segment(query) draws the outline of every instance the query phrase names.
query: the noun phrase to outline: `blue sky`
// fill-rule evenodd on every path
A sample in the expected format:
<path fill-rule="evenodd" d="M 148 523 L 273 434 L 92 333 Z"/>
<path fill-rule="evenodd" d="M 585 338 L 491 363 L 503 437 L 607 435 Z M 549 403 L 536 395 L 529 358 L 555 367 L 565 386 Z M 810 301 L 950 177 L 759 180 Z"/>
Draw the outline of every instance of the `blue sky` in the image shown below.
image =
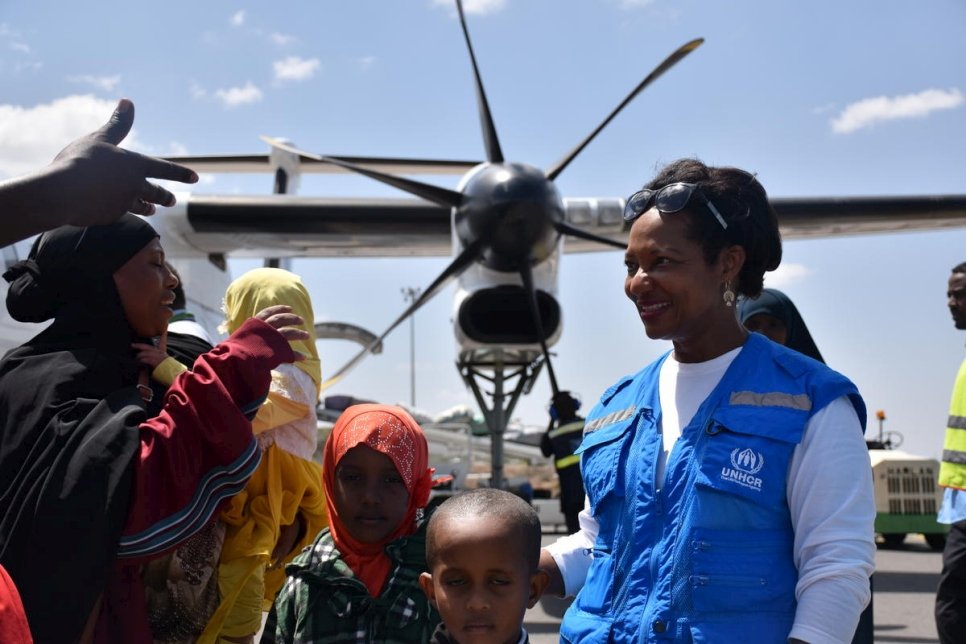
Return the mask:
<path fill-rule="evenodd" d="M 469 26 L 506 158 L 547 168 L 589 132 L 655 64 L 682 43 L 701 35 L 707 43 L 636 99 L 560 176 L 557 183 L 564 196 L 626 196 L 668 161 L 685 155 L 753 170 L 772 196 L 944 194 L 966 192 L 966 38 L 966 6 L 960 0 L 835 2 L 566 0 L 490 0 L 467 2 Z M 69 140 L 102 124 L 119 96 L 132 97 L 137 107 L 136 127 L 126 145 L 155 155 L 264 152 L 259 134 L 287 137 L 303 148 L 327 154 L 483 158 L 469 62 L 451 3 L 426 0 L 261 3 L 210 1 L 53 3 L 42 1 L 0 4 L 0 177 L 42 166 Z M 795 300 L 829 364 L 856 380 L 871 410 L 886 410 L 886 429 L 903 433 L 910 451 L 935 456 L 940 450 L 952 380 L 965 351 L 966 335 L 953 328 L 944 297 L 949 268 L 966 259 L 966 230 L 786 242 L 783 267 L 765 283 L 783 289 Z M 585 411 L 608 384 L 659 356 L 669 345 L 648 340 L 622 291 L 622 254 L 609 252 L 564 256 L 559 282 L 565 332 L 554 349 L 560 385 L 582 395 Z M 319 319 L 348 321 L 379 331 L 405 307 L 401 288 L 427 285 L 449 260 L 437 259 L 298 260 L 293 267 L 310 286 Z M 473 400 L 455 372 L 451 292 L 444 292 L 416 315 L 417 406 L 433 411 Z M 337 390 L 392 402 L 409 399 L 409 324 L 390 335 L 384 354 L 367 359 Z M 304 177 L 302 194 L 395 196 L 395 191 L 360 178 Z M 271 191 L 269 176 L 204 176 L 196 192 L 261 194 Z M 544 376 L 514 414 L 526 423 L 544 424 L 549 387 Z M 351 345 L 325 341 L 319 347 L 330 372 L 356 349 Z M 237 261 L 235 272 L 255 265 Z M 426 178 L 445 186 L 453 179 Z"/>

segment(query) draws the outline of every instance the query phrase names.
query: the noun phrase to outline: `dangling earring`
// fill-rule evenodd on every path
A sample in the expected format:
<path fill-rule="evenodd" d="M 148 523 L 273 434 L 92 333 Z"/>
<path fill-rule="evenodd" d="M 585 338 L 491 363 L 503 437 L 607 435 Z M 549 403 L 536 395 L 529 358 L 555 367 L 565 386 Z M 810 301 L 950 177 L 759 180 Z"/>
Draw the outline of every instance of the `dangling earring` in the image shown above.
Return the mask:
<path fill-rule="evenodd" d="M 730 308 L 733 307 L 735 300 L 735 294 L 731 282 L 727 282 L 725 285 L 725 289 L 723 293 L 723 299 L 726 306 Z"/>

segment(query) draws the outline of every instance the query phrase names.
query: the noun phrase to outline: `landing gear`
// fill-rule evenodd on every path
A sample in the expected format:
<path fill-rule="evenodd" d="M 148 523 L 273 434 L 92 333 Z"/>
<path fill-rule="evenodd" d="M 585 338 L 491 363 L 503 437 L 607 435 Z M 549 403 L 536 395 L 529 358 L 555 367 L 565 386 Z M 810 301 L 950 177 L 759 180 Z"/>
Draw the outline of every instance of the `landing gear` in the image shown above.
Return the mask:
<path fill-rule="evenodd" d="M 473 393 L 481 410 L 490 433 L 491 449 L 491 470 L 490 487 L 502 489 L 506 486 L 503 472 L 504 456 L 504 437 L 507 423 L 521 395 L 529 393 L 543 365 L 544 355 L 528 351 L 518 351 L 496 348 L 462 352 L 457 362 L 458 370 Z M 481 381 L 491 383 L 492 389 L 487 390 L 481 389 Z"/>

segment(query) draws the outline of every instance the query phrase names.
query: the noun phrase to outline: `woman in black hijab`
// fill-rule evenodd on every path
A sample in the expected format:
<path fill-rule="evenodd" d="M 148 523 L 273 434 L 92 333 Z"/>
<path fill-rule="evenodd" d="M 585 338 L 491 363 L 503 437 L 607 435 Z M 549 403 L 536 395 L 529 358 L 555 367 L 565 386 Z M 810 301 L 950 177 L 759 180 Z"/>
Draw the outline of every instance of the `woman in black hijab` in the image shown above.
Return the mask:
<path fill-rule="evenodd" d="M 764 288 L 760 296 L 753 299 L 743 299 L 739 304 L 739 319 L 749 331 L 761 333 L 776 342 L 823 363 L 825 363 L 802 318 L 794 304 L 783 292 L 769 288 Z"/>
<path fill-rule="evenodd" d="M 47 329 L 0 360 L 0 559 L 20 591 L 36 642 L 150 641 L 138 568 L 140 563 L 169 550 L 201 529 L 225 499 L 241 490 L 258 462 L 258 453 L 249 420 L 267 393 L 272 368 L 295 357 L 286 338 L 302 338 L 303 331 L 287 328 L 301 320 L 284 310 L 265 310 L 200 360 L 193 371 L 170 388 L 162 413 L 148 421 L 145 406 L 150 394 L 146 374 L 138 365 L 131 343 L 148 341 L 165 329 L 177 280 L 167 268 L 157 234 L 145 221 L 127 214 L 114 224 L 84 228 L 65 226 L 45 234 L 34 243 L 29 257 L 3 274 L 10 284 L 6 303 L 13 318 L 27 322 L 53 321 Z"/>

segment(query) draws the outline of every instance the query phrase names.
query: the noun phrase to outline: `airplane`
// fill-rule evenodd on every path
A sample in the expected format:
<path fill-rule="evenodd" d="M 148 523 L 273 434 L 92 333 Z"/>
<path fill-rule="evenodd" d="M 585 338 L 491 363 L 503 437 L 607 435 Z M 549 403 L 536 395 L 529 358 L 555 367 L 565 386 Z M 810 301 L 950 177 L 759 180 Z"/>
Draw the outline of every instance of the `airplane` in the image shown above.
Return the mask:
<path fill-rule="evenodd" d="M 563 331 L 557 276 L 563 253 L 624 248 L 623 198 L 562 198 L 553 182 L 632 99 L 701 46 L 701 39 L 692 40 L 669 55 L 582 141 L 546 170 L 505 160 L 490 110 L 461 3 L 455 1 L 472 68 L 486 156 L 483 160 L 461 161 L 422 159 L 328 156 L 304 151 L 281 139 L 265 137 L 270 153 L 245 156 L 167 157 L 202 172 L 272 172 L 276 194 L 262 196 L 179 195 L 179 205 L 152 217 L 166 250 L 186 282 L 192 284 L 191 303 L 209 327 L 221 320 L 217 305 L 229 280 L 225 267 L 227 256 L 269 257 L 276 266 L 293 257 L 386 256 L 452 256 L 449 266 L 380 334 L 363 341 L 363 349 L 328 381 L 339 381 L 388 334 L 446 286 L 456 281 L 453 315 L 457 347 L 457 368 L 479 404 L 491 433 L 492 486 L 502 484 L 503 436 L 515 405 L 545 369 L 554 393 L 558 387 L 549 351 Z M 966 194 L 950 196 L 774 199 L 784 239 L 903 230 L 923 230 L 966 225 Z M 326 198 L 296 195 L 300 176 L 312 172 L 352 172 L 394 186 L 417 198 L 380 199 Z M 456 174 L 462 177 L 455 191 L 402 176 Z M 26 255 L 23 246 L 4 249 L 5 263 Z M 5 317 L 0 316 L 0 336 L 14 337 Z"/>

